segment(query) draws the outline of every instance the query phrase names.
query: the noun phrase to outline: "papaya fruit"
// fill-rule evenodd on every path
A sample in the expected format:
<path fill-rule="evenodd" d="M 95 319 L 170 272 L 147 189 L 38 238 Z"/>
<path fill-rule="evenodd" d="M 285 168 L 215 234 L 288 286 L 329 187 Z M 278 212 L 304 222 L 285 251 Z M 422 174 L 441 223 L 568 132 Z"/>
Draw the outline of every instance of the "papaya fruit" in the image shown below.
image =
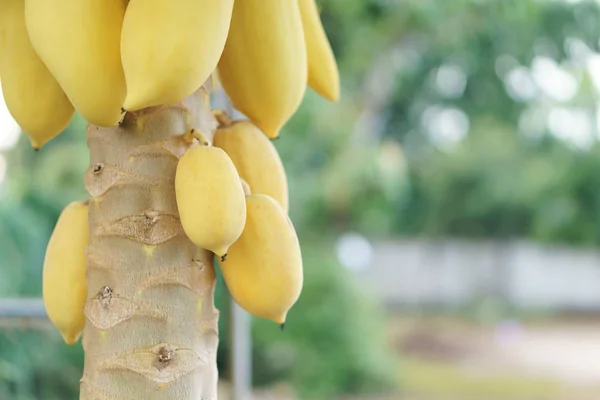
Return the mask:
<path fill-rule="evenodd" d="M 281 325 L 285 323 L 288 312 L 300 296 L 303 284 L 302 257 L 298 239 L 293 225 L 288 216 L 277 202 L 268 195 L 260 194 L 246 195 L 247 218 L 246 225 L 240 237 L 229 249 L 227 259 L 218 261 L 225 283 L 231 295 L 239 306 L 254 316 L 268 319 Z"/>
<path fill-rule="evenodd" d="M 245 193 L 237 171 L 229 156 L 220 148 L 204 145 L 200 145 L 187 150 L 180 159 L 176 168 L 175 183 L 176 200 L 182 226 L 189 239 L 201 248 L 209 250 L 221 257 L 225 256 L 232 243 L 236 241 L 243 231 L 246 220 L 246 214 Z"/>
<path fill-rule="evenodd" d="M 241 178 L 245 180 L 249 186 L 252 193 L 269 195 L 278 202 L 287 213 L 288 209 L 288 184 L 283 164 L 275 147 L 260 129 L 250 121 L 240 120 L 227 125 L 221 125 L 217 130 L 214 137 L 214 145 L 224 150 L 232 160 Z"/>
<path fill-rule="evenodd" d="M 59 217 L 49 241 L 46 251 L 43 267 L 43 299 L 48 317 L 53 324 L 59 331 L 65 342 L 70 345 L 74 344 L 78 339 L 85 326 L 84 304 L 87 298 L 86 265 L 86 249 L 89 243 L 88 207 L 87 202 L 73 202 L 64 209 Z"/>

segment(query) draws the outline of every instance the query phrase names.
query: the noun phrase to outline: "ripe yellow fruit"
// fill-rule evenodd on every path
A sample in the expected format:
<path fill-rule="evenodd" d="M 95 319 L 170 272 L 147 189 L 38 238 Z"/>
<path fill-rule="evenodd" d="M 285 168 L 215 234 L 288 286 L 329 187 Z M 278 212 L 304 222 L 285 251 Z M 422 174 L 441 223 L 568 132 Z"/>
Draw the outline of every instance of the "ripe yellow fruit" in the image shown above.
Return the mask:
<path fill-rule="evenodd" d="M 232 161 L 223 150 L 210 146 L 197 146 L 186 151 L 177 165 L 175 180 L 176 199 L 182 225 L 185 232 L 191 241 L 201 248 L 209 250 L 222 257 L 228 254 L 228 249 L 239 237 L 243 231 L 246 220 L 246 210 L 244 190 L 238 174 Z"/>
<path fill-rule="evenodd" d="M 60 84 L 77 111 L 90 123 L 101 126 L 116 126 L 122 118 L 121 110 L 126 92 L 125 82 L 119 49 L 122 24 L 127 0 L 25 0 L 25 13 L 27 29 L 34 49 Z"/>
<path fill-rule="evenodd" d="M 70 121 L 74 113 L 74 109 L 61 87 L 35 52 L 28 37 L 24 18 L 25 6 L 24 0 L 12 0 L 8 1 L 0 1 L 0 74 L 3 96 L 9 112 L 29 137 L 32 145 L 35 149 L 39 149 L 48 141 L 63 131 Z"/>
<path fill-rule="evenodd" d="M 175 2 L 171 0 L 131 0 L 128 6 L 123 24 L 121 51 L 128 91 L 124 105 L 125 110 L 136 110 L 147 107 L 177 102 L 193 93 L 205 82 L 216 67 L 224 47 L 232 16 L 233 0 L 179 0 Z"/>
<path fill-rule="evenodd" d="M 226 260 L 219 263 L 226 284 L 232 297 L 244 309 L 253 315 L 271 320 L 279 324 L 284 324 L 289 310 L 295 303 L 299 297 L 303 284 L 302 258 L 298 239 L 293 226 L 287 215 L 276 201 L 267 195 L 255 194 L 246 197 L 247 217 L 246 226 L 241 236 L 230 248 Z"/>
<path fill-rule="evenodd" d="M 307 66 L 306 49 L 299 8 L 297 0 L 241 0 L 234 3 L 231 26 L 223 54 L 218 66 L 219 74 L 223 87 L 235 107 L 249 118 L 272 139 L 277 138 L 282 127 L 297 110 L 305 93 L 307 78 Z"/>
<path fill-rule="evenodd" d="M 338 101 L 339 97 L 339 72 L 335 58 L 325 31 L 323 27 L 315 0 L 299 0 L 299 4 L 306 44 L 308 65 L 308 85 L 322 96 L 332 101 Z"/>
<path fill-rule="evenodd" d="M 265 194 L 270 196 L 278 202 L 287 213 L 288 209 L 288 185 L 283 164 L 276 149 L 270 140 L 251 121 L 236 121 L 229 125 L 221 125 L 214 135 L 214 145 L 224 150 L 232 160 L 241 178 L 245 180 L 253 193 Z"/>
<path fill-rule="evenodd" d="M 86 267 L 86 248 L 89 242 L 88 207 L 87 202 L 73 202 L 66 207 L 61 214 L 54 229 L 47 247 L 43 268 L 43 299 L 49 319 L 57 327 L 66 343 L 70 345 L 77 341 L 85 325 L 84 307 L 87 296 Z"/>

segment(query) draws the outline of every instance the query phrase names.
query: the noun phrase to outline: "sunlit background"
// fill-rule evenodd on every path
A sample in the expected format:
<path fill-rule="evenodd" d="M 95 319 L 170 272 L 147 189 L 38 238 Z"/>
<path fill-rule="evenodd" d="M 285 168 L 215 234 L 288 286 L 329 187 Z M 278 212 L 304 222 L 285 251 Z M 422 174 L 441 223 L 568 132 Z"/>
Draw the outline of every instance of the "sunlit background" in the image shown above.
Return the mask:
<path fill-rule="evenodd" d="M 283 331 L 268 321 L 252 319 L 254 399 L 596 400 L 600 397 L 600 37 L 600 0 L 321 0 L 322 18 L 338 59 L 342 78 L 342 100 L 332 105 L 308 89 L 303 105 L 275 143 L 283 159 L 290 183 L 290 214 L 302 242 L 306 286 Z M 0 298 L 41 296 L 41 266 L 48 237 L 63 206 L 86 196 L 82 178 L 88 163 L 84 122 L 78 117 L 62 135 L 35 153 L 4 106 L 0 102 Z M 83 360 L 80 344 L 68 348 L 50 325 L 15 319 L 0 319 L 0 400 L 76 399 Z M 219 361 L 224 399 L 228 390 L 227 292 L 220 280 L 216 300 L 221 311 Z"/>

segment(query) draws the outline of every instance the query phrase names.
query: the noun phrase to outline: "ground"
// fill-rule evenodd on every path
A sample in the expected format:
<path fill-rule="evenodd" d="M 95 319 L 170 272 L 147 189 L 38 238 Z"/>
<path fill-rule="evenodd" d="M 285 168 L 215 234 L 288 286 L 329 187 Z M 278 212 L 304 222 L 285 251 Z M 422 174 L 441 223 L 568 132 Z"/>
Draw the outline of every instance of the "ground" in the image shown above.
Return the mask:
<path fill-rule="evenodd" d="M 389 321 L 389 341 L 398 354 L 399 365 L 398 370 L 399 393 L 386 396 L 347 396 L 337 400 L 597 400 L 600 387 L 600 318 L 556 318 L 523 322 L 507 321 L 497 324 L 482 324 L 458 318 L 400 316 L 391 317 Z M 275 388 L 254 393 L 254 399 L 269 400 L 296 400 L 287 385 L 279 385 Z M 224 382 L 220 398 L 228 399 L 228 388 Z"/>
<path fill-rule="evenodd" d="M 600 391 L 600 334 L 600 321 L 593 319 L 566 320 L 562 318 L 522 323 L 508 321 L 498 324 L 477 324 L 454 318 L 436 318 L 394 317 L 390 323 L 390 333 L 391 339 L 401 358 L 399 377 L 404 395 L 399 398 L 409 400 L 572 400 L 596 400 Z"/>

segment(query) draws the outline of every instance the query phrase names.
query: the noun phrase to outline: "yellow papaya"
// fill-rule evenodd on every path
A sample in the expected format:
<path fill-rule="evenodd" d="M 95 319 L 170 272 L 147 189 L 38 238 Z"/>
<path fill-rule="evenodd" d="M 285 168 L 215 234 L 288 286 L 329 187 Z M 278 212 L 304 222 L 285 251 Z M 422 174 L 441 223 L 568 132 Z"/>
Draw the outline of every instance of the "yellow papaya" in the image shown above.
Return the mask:
<path fill-rule="evenodd" d="M 232 160 L 239 174 L 248 184 L 252 193 L 269 195 L 278 202 L 287 213 L 288 209 L 288 185 L 283 164 L 276 149 L 270 140 L 252 122 L 240 120 L 227 125 L 221 125 L 217 130 L 214 137 L 214 145 L 224 150 Z"/>
<path fill-rule="evenodd" d="M 218 261 L 225 281 L 231 295 L 240 307 L 253 315 L 271 320 L 281 325 L 285 323 L 288 311 L 295 303 L 299 297 L 303 284 L 302 257 L 298 239 L 293 225 L 279 204 L 268 195 L 253 194 L 246 197 L 247 219 L 245 228 L 241 236 L 229 249 L 226 260 Z"/>
<path fill-rule="evenodd" d="M 25 19 L 25 0 L 12 0 L 10 1 L 0 1 L 0 72 L 3 96 L 9 112 L 29 137 L 32 145 L 36 149 L 41 148 L 46 142 L 60 134 L 71 120 L 75 110 L 57 81 L 35 52 L 27 33 Z"/>
<path fill-rule="evenodd" d="M 234 3 L 231 25 L 223 53 L 218 65 L 219 76 L 223 87 L 235 107 L 249 118 L 272 139 L 277 138 L 282 127 L 297 110 L 305 93 L 307 78 L 307 66 L 306 49 L 299 8 L 297 0 L 241 0 Z"/>
<path fill-rule="evenodd" d="M 328 100 L 336 102 L 339 98 L 339 73 L 335 57 L 320 18 L 319 11 L 315 0 L 299 0 L 299 4 L 302 20 L 307 52 L 308 70 L 308 85 L 319 94 Z"/>
<path fill-rule="evenodd" d="M 241 181 L 233 163 L 229 157 L 222 149 L 211 146 L 200 145 L 187 150 L 183 155 L 178 163 L 175 177 L 175 187 L 176 199 L 182 225 L 185 232 L 191 241 L 201 248 L 210 250 L 217 255 L 222 257 L 226 255 L 231 244 L 236 241 L 243 231 L 246 219 L 245 195 Z"/>
<path fill-rule="evenodd" d="M 121 110 L 126 93 L 126 86 L 120 53 L 121 28 L 127 4 L 127 0 L 25 0 L 25 18 L 28 34 L 34 49 L 61 86 L 77 111 L 90 123 L 101 126 L 116 126 L 122 118 Z"/>
<path fill-rule="evenodd" d="M 88 207 L 87 202 L 73 202 L 66 207 L 60 215 L 47 247 L 43 268 L 43 299 L 48 317 L 57 328 L 68 345 L 74 344 L 78 339 L 85 326 L 84 306 L 87 296 L 86 267 L 86 248 L 89 243 Z"/>
<path fill-rule="evenodd" d="M 176 2 L 169 0 L 131 0 L 126 11 L 122 30 L 121 51 L 128 92 L 124 104 L 125 110 L 136 110 L 147 107 L 177 102 L 192 94 L 207 80 L 216 67 L 224 47 L 232 15 L 234 0 L 201 1 L 193 0 L 180 0 Z"/>

